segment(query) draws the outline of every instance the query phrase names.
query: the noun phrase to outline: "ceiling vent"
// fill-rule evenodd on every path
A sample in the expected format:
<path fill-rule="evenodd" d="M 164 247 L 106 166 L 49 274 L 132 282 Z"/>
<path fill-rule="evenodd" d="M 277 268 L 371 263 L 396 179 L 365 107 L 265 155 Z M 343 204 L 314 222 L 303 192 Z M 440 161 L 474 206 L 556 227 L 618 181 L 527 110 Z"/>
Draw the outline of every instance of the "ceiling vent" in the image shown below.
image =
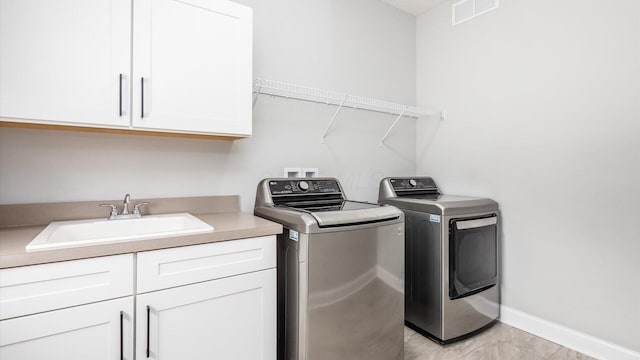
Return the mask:
<path fill-rule="evenodd" d="M 499 0 L 462 0 L 452 5 L 452 24 L 454 26 L 486 13 L 499 7 Z"/>

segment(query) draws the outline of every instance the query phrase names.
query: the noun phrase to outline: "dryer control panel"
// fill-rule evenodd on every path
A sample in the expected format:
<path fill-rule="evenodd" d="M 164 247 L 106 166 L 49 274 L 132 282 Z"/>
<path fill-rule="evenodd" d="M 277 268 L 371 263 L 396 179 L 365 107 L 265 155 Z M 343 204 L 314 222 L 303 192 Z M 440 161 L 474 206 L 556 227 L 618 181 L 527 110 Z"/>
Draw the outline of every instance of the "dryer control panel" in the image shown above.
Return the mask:
<path fill-rule="evenodd" d="M 418 177 L 414 178 L 393 178 L 389 180 L 390 183 L 395 191 L 414 191 L 412 190 L 428 191 L 438 193 L 438 189 L 433 179 L 429 177 Z"/>

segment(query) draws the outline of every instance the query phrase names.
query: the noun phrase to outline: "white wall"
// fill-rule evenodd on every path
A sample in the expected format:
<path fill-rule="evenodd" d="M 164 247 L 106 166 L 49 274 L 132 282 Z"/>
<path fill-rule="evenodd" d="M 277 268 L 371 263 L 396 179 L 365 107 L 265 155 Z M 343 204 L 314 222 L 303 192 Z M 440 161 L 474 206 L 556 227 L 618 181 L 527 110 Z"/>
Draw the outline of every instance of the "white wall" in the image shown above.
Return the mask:
<path fill-rule="evenodd" d="M 450 116 L 443 122 L 429 120 L 418 123 L 417 173 L 433 176 L 446 193 L 491 197 L 499 202 L 504 215 L 502 244 L 503 302 L 507 306 L 640 352 L 640 147 L 640 0 L 502 0 L 500 9 L 455 27 L 451 26 L 451 1 L 418 17 L 417 49 L 418 105 L 447 108 Z"/>
<path fill-rule="evenodd" d="M 415 174 L 415 120 L 401 121 L 383 147 L 378 146 L 379 140 L 393 120 L 393 116 L 363 111 L 343 110 L 323 146 L 319 139 L 335 110 L 332 106 L 311 104 L 262 96 L 254 108 L 254 137 L 234 142 L 0 128 L 0 204 L 103 199 L 118 199 L 128 192 L 135 198 L 227 194 L 241 194 L 242 210 L 252 212 L 256 186 L 261 177 L 281 177 L 283 167 L 299 166 L 318 167 L 322 176 L 335 176 L 341 180 L 350 198 L 376 201 L 379 178 L 395 174 Z M 256 0 L 239 1 L 254 8 L 254 76 L 413 104 L 415 100 L 415 18 L 385 4 L 369 0 L 333 0 L 329 1 L 295 0 L 262 1 Z"/>

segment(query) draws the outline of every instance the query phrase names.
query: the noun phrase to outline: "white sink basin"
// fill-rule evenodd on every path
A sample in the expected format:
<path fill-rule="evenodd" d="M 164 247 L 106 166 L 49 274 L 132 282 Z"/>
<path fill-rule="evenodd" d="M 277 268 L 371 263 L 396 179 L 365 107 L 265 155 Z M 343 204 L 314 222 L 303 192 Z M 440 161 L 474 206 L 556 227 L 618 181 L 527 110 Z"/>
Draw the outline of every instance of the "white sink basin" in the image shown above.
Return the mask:
<path fill-rule="evenodd" d="M 212 232 L 214 228 L 188 213 L 153 215 L 135 219 L 112 220 L 102 219 L 96 219 L 52 222 L 26 246 L 26 251 L 31 252 L 94 245 L 178 236 L 198 234 Z"/>

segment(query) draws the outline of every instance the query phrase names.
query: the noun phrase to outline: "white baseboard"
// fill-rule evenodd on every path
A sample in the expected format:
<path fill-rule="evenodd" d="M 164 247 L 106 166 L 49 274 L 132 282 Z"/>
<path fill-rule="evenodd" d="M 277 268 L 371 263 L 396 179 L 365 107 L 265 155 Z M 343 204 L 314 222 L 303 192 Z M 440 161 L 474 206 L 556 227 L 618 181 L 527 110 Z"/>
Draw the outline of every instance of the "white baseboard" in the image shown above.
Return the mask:
<path fill-rule="evenodd" d="M 600 360 L 640 360 L 640 353 L 632 350 L 580 332 L 546 320 L 533 316 L 506 306 L 502 305 L 501 310 L 500 321 L 506 324 L 520 329 L 563 346 Z"/>

